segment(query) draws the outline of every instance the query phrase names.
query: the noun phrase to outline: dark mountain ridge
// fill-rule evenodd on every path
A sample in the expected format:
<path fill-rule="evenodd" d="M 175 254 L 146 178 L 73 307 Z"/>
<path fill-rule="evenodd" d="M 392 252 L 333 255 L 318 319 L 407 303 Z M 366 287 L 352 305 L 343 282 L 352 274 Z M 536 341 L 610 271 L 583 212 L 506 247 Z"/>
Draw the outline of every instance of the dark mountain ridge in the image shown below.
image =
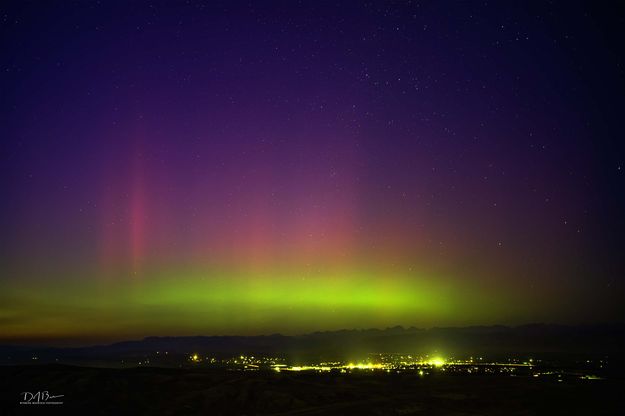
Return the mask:
<path fill-rule="evenodd" d="M 161 352 L 176 355 L 195 353 L 229 356 L 241 354 L 276 355 L 291 357 L 309 357 L 344 358 L 371 353 L 443 354 L 447 356 L 487 356 L 492 358 L 517 354 L 543 356 L 558 354 L 579 355 L 619 355 L 625 348 L 625 324 L 575 326 L 544 324 L 533 324 L 513 327 L 501 326 L 483 326 L 436 328 L 427 329 L 395 327 L 384 329 L 359 329 L 317 332 L 303 335 L 289 336 L 277 334 L 265 336 L 192 336 L 170 337 L 151 336 L 143 339 L 119 342 L 111 344 L 68 348 L 37 346 L 0 346 L 0 363 L 9 364 L 36 359 L 40 362 L 63 360 L 103 360 L 116 358 L 146 356 Z"/>

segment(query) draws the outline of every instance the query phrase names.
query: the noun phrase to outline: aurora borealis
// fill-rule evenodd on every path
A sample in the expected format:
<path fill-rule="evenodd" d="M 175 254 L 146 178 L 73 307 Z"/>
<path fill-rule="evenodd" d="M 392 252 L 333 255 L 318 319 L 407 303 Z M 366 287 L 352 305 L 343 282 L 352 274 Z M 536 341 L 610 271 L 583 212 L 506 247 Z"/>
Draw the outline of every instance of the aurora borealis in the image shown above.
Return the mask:
<path fill-rule="evenodd" d="M 574 323 L 622 322 L 624 314 L 625 180 L 622 121 L 625 110 L 622 16 L 616 5 L 575 2 L 556 4 L 400 2 L 2 2 L 0 73 L 2 191 L 0 279 L 0 340 L 7 342 L 45 341 L 52 343 L 118 340 L 154 335 L 306 333 L 312 331 L 401 325 L 422 327 L 543 322 Z"/>

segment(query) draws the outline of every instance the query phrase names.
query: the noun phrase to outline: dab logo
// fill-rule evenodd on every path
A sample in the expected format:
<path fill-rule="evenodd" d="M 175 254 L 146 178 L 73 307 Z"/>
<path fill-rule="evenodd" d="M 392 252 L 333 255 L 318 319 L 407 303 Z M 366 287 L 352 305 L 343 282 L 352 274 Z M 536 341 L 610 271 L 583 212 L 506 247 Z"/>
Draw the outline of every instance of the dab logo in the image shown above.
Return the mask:
<path fill-rule="evenodd" d="M 20 404 L 25 405 L 59 405 L 63 404 L 63 401 L 57 400 L 65 396 L 63 395 L 51 395 L 46 389 L 45 391 L 29 392 L 23 392 L 20 394 L 21 398 Z"/>

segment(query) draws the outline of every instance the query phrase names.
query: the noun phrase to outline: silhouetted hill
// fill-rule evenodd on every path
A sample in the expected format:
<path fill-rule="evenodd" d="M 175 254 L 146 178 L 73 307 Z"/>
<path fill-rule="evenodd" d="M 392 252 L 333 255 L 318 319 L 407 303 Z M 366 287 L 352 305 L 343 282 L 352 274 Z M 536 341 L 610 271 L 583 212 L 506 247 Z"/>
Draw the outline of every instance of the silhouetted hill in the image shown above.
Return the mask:
<path fill-rule="evenodd" d="M 614 415 L 623 414 L 625 404 L 620 398 L 623 388 L 623 380 L 582 380 L 578 378 L 562 380 L 529 377 L 453 376 L 439 374 L 419 378 L 412 373 L 358 372 L 350 374 L 330 373 L 256 371 L 244 372 L 196 368 L 179 369 L 149 368 L 111 369 L 53 365 L 0 367 L 0 414 L 119 415 L 339 415 L 387 416 L 408 415 Z M 19 405 L 23 392 L 31 390 L 42 385 L 52 394 L 62 394 L 63 405 L 41 408 Z"/>
<path fill-rule="evenodd" d="M 12 346 L 0 346 L 1 362 L 7 364 L 30 360 L 35 355 L 40 362 L 71 359 L 82 360 L 104 360 L 114 358 L 132 357 L 166 351 L 170 354 L 188 354 L 194 352 L 205 354 L 227 355 L 248 354 L 283 355 L 300 358 L 305 357 L 345 358 L 368 353 L 397 353 L 430 354 L 436 352 L 455 356 L 482 355 L 492 357 L 520 354 L 546 355 L 553 354 L 583 354 L 604 355 L 621 353 L 625 346 L 625 325 L 600 325 L 576 326 L 534 324 L 514 327 L 500 326 L 484 326 L 424 329 L 395 327 L 383 330 L 373 329 L 318 332 L 296 336 L 273 335 L 267 336 L 196 336 L 174 337 L 148 337 L 142 340 L 127 341 L 106 345 L 64 348 Z"/>

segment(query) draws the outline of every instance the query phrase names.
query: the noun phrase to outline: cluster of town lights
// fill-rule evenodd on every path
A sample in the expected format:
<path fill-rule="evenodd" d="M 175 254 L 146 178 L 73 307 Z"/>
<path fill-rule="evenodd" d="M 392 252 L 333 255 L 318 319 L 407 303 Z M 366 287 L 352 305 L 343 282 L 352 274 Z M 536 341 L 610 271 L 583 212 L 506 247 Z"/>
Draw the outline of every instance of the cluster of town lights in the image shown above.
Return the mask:
<path fill-rule="evenodd" d="M 390 370 L 394 368 L 393 364 L 387 363 L 351 363 L 351 362 L 345 365 L 338 365 L 330 366 L 324 365 L 316 366 L 312 365 L 308 366 L 287 366 L 283 364 L 277 364 L 272 367 L 276 372 L 285 371 L 330 371 L 334 369 L 340 369 L 341 371 L 352 370 Z M 445 360 L 439 357 L 437 357 L 423 361 L 419 361 L 412 363 L 415 365 L 437 367 L 441 367 L 446 364 Z"/>

